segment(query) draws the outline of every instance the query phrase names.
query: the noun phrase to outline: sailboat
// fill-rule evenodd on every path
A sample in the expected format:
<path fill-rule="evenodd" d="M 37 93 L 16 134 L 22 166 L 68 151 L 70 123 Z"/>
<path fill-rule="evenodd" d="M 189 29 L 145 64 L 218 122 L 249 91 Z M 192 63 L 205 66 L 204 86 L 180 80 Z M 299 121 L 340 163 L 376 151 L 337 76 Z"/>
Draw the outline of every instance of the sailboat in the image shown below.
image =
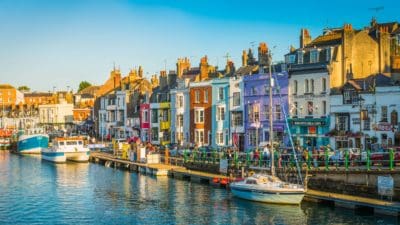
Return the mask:
<path fill-rule="evenodd" d="M 269 80 L 270 84 L 269 93 L 269 103 L 271 107 L 269 109 L 270 132 L 271 160 L 271 165 L 270 167 L 271 175 L 261 174 L 254 174 L 241 181 L 231 183 L 230 188 L 233 195 L 237 197 L 253 201 L 280 204 L 292 204 L 296 205 L 300 204 L 305 194 L 305 189 L 303 184 L 294 184 L 282 181 L 276 176 L 274 163 L 273 134 L 272 105 L 272 91 L 274 84 L 271 71 L 271 62 L 269 65 Z M 296 158 L 296 153 L 294 155 L 301 182 L 302 183 L 299 165 Z M 288 131 L 291 144 L 293 145 L 292 135 L 289 128 Z M 286 124 L 288 125 L 287 116 L 284 111 Z"/>

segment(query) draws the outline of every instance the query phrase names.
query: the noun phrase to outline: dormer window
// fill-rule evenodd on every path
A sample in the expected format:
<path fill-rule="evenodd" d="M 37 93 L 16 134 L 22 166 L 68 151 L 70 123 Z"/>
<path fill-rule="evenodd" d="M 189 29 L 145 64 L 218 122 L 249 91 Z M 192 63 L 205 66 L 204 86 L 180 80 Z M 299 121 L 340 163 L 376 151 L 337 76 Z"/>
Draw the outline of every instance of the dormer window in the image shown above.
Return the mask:
<path fill-rule="evenodd" d="M 302 51 L 298 51 L 297 55 L 298 53 L 298 64 L 303 64 L 303 52 Z"/>
<path fill-rule="evenodd" d="M 326 49 L 326 61 L 329 62 L 331 61 L 331 48 L 330 47 Z"/>
<path fill-rule="evenodd" d="M 317 49 L 314 49 L 310 51 L 310 63 L 316 63 L 318 62 L 318 58 L 319 52 Z"/>

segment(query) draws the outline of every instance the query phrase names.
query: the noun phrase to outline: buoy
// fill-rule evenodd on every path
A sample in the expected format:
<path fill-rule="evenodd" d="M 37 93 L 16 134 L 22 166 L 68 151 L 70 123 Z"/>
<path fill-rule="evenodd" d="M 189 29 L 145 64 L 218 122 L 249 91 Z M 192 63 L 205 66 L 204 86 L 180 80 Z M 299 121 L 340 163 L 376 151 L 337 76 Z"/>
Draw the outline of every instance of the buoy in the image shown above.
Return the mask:
<path fill-rule="evenodd" d="M 220 182 L 220 179 L 216 177 L 213 178 L 213 183 L 217 184 L 218 183 Z"/>
<path fill-rule="evenodd" d="M 220 184 L 223 185 L 227 185 L 229 182 L 228 178 L 223 178 L 220 180 Z"/>

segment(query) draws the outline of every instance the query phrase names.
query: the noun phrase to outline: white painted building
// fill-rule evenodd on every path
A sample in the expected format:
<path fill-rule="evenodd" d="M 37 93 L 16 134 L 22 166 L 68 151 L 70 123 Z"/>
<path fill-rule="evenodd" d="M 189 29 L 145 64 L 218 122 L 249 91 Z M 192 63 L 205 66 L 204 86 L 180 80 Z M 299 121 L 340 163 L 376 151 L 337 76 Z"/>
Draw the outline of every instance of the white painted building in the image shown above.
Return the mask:
<path fill-rule="evenodd" d="M 244 94 L 243 79 L 242 77 L 231 77 L 230 80 L 229 97 L 230 119 L 231 121 L 230 126 L 229 145 L 238 147 L 240 149 L 244 149 L 244 135 L 245 131 L 244 126 L 244 97 L 243 99 Z"/>
<path fill-rule="evenodd" d="M 389 146 L 400 146 L 400 139 L 398 113 L 400 110 L 400 86 L 394 86 L 390 78 L 381 74 L 376 77 L 371 76 L 364 79 L 350 80 L 343 86 L 343 88 L 332 93 L 331 98 L 331 120 L 329 136 L 330 136 L 330 142 L 333 148 L 350 147 L 354 147 L 374 150 L 378 148 L 385 148 Z M 362 120 L 360 128 L 360 117 Z M 361 102 L 359 100 L 361 95 Z"/>
<path fill-rule="evenodd" d="M 39 123 L 45 126 L 46 127 L 52 127 L 59 130 L 63 130 L 67 131 L 67 130 L 72 128 L 73 122 L 73 104 L 63 103 L 59 104 L 55 104 L 39 105 Z"/>
<path fill-rule="evenodd" d="M 190 79 L 178 79 L 177 82 L 177 87 L 170 90 L 171 100 L 171 143 L 176 143 L 179 145 L 188 145 L 190 140 L 190 134 L 189 130 L 190 120 L 190 106 L 189 85 Z"/>
<path fill-rule="evenodd" d="M 99 132 L 98 130 L 99 135 L 102 139 L 111 138 L 125 138 L 131 136 L 127 130 L 127 123 L 129 126 L 129 123 L 126 118 L 127 118 L 127 107 L 126 103 L 127 97 L 125 91 L 116 91 L 115 93 L 111 93 L 104 96 L 100 97 L 100 101 L 99 118 L 98 117 L 99 125 Z"/>

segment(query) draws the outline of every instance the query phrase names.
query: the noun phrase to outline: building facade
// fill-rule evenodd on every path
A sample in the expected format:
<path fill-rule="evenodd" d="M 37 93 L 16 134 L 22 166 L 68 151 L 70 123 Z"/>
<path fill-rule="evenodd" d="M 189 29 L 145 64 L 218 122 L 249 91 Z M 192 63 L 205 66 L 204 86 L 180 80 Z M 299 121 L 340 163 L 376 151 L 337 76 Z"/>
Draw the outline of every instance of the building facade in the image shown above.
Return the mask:
<path fill-rule="evenodd" d="M 69 132 L 72 130 L 73 126 L 73 104 L 63 103 L 59 104 L 57 104 L 39 105 L 39 123 L 48 130 L 61 130 Z"/>
<path fill-rule="evenodd" d="M 224 77 L 222 78 L 214 78 L 211 83 L 212 89 L 212 108 L 211 112 L 212 112 L 211 116 L 212 120 L 212 134 L 211 144 L 213 148 L 218 148 L 230 146 L 229 140 L 230 134 L 230 121 L 229 117 L 230 107 L 229 103 L 230 77 Z"/>
<path fill-rule="evenodd" d="M 270 142 L 270 124 L 269 113 L 270 107 L 269 97 L 270 83 L 269 74 L 257 74 L 243 77 L 244 95 L 244 100 L 245 122 L 244 127 L 246 135 L 245 146 L 245 150 L 257 148 L 261 142 Z M 272 73 L 274 81 L 272 101 L 273 135 L 273 140 L 275 144 L 279 144 L 281 146 L 288 146 L 288 139 L 285 130 L 287 130 L 284 109 L 287 115 L 288 103 L 288 72 Z"/>
<path fill-rule="evenodd" d="M 189 92 L 190 98 L 190 140 L 194 145 L 199 146 L 207 146 L 211 145 L 212 135 L 212 90 L 211 81 L 207 81 L 195 82 L 190 83 L 190 88 Z"/>
<path fill-rule="evenodd" d="M 231 77 L 229 81 L 230 83 L 229 94 L 230 124 L 230 133 L 229 137 L 228 144 L 235 147 L 240 151 L 244 151 L 245 136 L 244 121 L 244 100 L 243 96 L 244 92 L 243 83 L 243 77 Z"/>
<path fill-rule="evenodd" d="M 171 98 L 171 142 L 176 143 L 180 146 L 188 146 L 190 139 L 189 129 L 190 119 L 190 106 L 189 91 L 190 79 L 177 79 L 177 87 L 170 90 Z"/>

